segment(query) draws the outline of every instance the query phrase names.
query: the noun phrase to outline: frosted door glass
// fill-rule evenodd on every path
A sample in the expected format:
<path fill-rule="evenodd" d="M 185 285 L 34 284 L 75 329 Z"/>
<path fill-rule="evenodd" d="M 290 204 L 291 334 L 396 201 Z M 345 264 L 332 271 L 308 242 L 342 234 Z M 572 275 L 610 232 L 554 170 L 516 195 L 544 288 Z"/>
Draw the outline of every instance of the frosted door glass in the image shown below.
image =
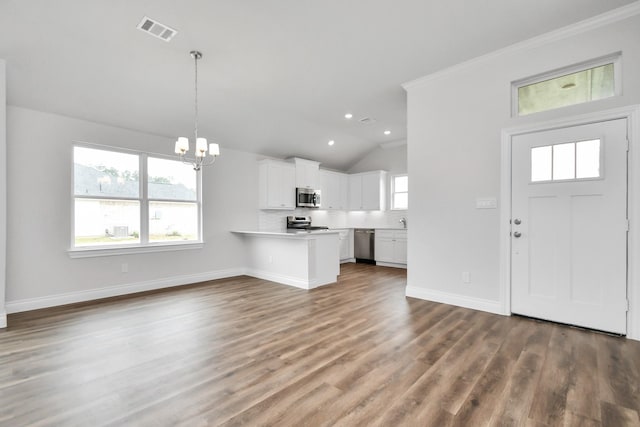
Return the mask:
<path fill-rule="evenodd" d="M 575 177 L 575 144 L 571 143 L 567 144 L 553 145 L 553 180 L 574 179 Z"/>
<path fill-rule="evenodd" d="M 548 181 L 552 179 L 552 146 L 545 146 L 543 147 L 536 147 L 531 149 L 531 182 Z"/>
<path fill-rule="evenodd" d="M 584 141 L 576 143 L 576 178 L 595 178 L 600 177 L 600 140 L 591 140 L 589 141 Z"/>

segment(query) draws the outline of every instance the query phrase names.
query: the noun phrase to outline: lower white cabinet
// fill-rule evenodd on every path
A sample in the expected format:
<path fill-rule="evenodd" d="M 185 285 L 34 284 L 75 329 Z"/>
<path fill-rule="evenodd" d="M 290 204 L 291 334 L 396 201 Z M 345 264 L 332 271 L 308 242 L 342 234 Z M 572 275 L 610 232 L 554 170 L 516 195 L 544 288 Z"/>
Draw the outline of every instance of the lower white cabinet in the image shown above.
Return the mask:
<path fill-rule="evenodd" d="M 339 233 L 339 257 L 341 262 L 349 261 L 354 259 L 354 253 L 353 230 L 351 229 L 338 229 Z"/>
<path fill-rule="evenodd" d="M 407 230 L 401 230 L 376 229 L 375 240 L 375 262 L 407 265 Z"/>

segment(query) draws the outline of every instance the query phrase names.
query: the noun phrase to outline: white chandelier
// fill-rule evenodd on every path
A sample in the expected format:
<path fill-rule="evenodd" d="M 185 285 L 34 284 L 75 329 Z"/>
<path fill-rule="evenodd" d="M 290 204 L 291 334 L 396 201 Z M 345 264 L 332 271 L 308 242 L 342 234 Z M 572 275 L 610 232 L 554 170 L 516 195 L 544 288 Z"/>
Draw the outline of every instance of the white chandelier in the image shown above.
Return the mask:
<path fill-rule="evenodd" d="M 195 171 L 200 171 L 202 166 L 212 165 L 220 154 L 218 143 L 207 144 L 207 139 L 202 137 L 198 137 L 198 79 L 197 64 L 198 60 L 202 58 L 202 53 L 194 50 L 189 53 L 194 58 L 195 64 L 195 126 L 194 130 L 195 144 L 195 155 L 192 159 L 185 156 L 189 149 L 189 139 L 186 137 L 179 137 L 175 144 L 175 153 L 179 155 L 181 161 L 186 164 L 191 165 Z"/>

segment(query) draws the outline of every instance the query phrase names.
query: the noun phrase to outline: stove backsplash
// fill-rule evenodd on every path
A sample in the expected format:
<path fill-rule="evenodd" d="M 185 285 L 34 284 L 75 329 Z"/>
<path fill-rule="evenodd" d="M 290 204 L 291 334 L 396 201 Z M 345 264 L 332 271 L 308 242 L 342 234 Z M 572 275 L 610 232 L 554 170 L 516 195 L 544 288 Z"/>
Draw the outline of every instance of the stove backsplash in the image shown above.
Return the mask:
<path fill-rule="evenodd" d="M 292 211 L 266 210 L 258 210 L 258 223 L 259 231 L 263 231 L 282 232 L 286 231 L 286 215 L 292 215 L 301 216 L 308 215 L 312 217 L 312 225 L 321 226 L 327 226 L 330 228 L 402 228 L 400 221 L 401 218 L 408 218 L 408 211 L 360 211 L 356 212 L 338 211 L 314 210 L 303 208 L 299 208 Z"/>

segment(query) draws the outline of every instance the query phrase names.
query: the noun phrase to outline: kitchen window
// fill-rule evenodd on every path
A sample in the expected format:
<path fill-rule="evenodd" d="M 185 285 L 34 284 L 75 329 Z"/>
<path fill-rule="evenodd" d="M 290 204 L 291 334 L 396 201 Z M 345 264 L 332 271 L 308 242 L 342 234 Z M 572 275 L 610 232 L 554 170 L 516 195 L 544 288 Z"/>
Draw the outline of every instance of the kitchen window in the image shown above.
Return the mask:
<path fill-rule="evenodd" d="M 74 145 L 73 150 L 73 203 L 72 250 L 149 248 L 201 242 L 201 214 L 200 177 L 192 167 L 181 162 L 146 153 L 85 145 Z"/>
<path fill-rule="evenodd" d="M 391 177 L 391 192 L 392 196 L 391 201 L 391 210 L 404 210 L 408 209 L 408 175 L 396 175 Z"/>

